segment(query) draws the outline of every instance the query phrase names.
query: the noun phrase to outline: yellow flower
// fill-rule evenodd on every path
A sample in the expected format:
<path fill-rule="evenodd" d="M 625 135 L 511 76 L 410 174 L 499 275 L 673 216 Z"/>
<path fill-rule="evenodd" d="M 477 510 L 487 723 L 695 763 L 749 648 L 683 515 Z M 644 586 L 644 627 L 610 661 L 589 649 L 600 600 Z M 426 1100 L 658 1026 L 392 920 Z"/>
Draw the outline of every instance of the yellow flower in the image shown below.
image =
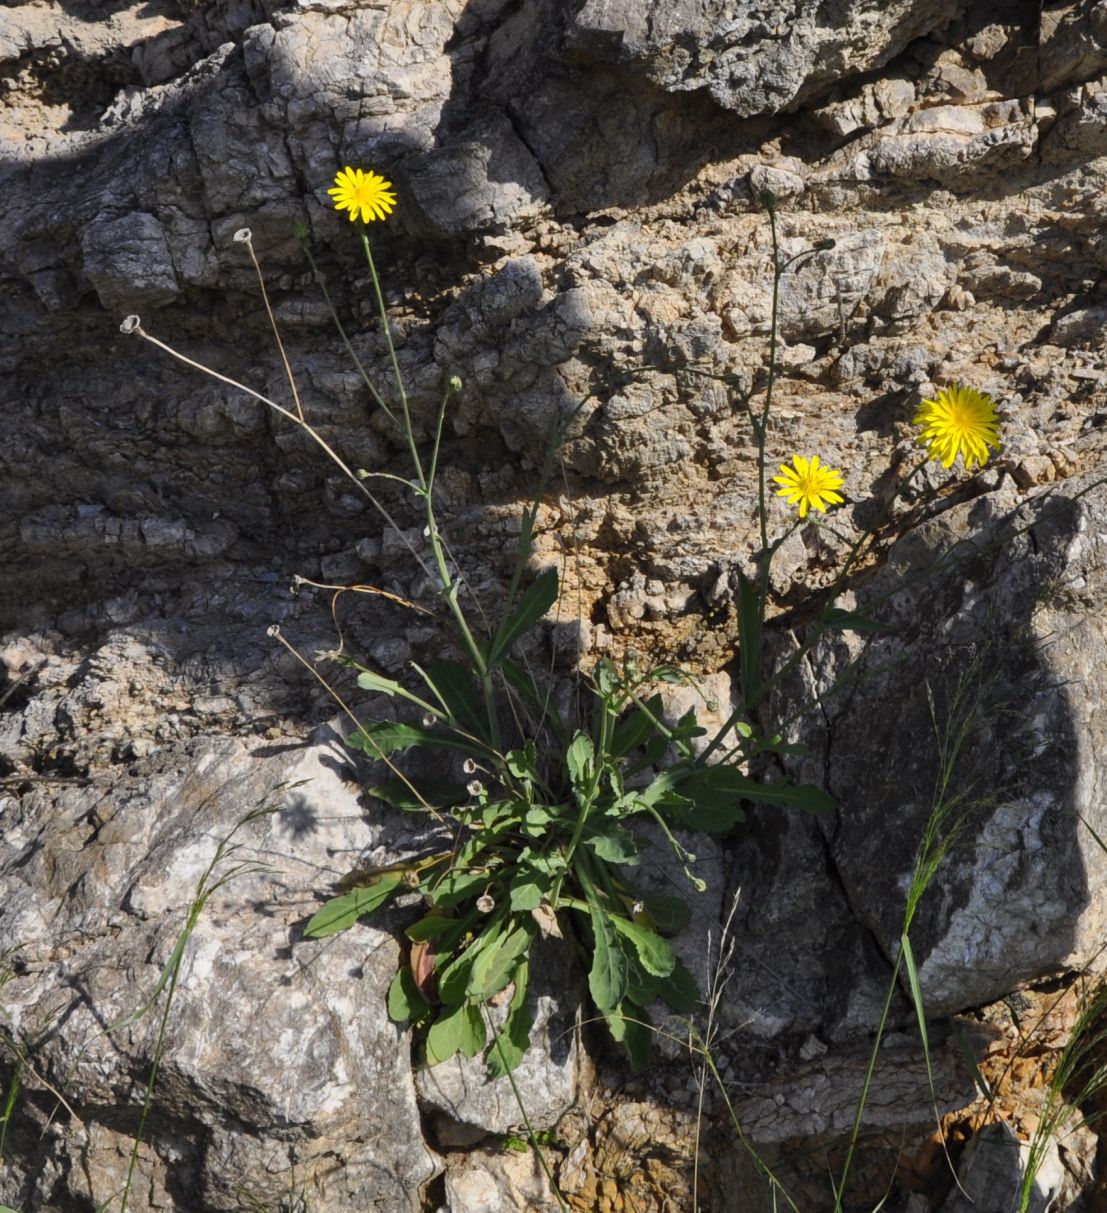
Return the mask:
<path fill-rule="evenodd" d="M 950 467 L 960 451 L 966 468 L 970 468 L 975 460 L 983 466 L 988 459 L 990 446 L 999 449 L 998 418 L 995 404 L 989 396 L 972 388 L 955 384 L 939 391 L 936 400 L 924 400 L 912 422 L 924 427 L 917 442 L 928 447 L 930 457 L 940 459 L 945 467 Z"/>
<path fill-rule="evenodd" d="M 333 197 L 336 210 L 349 210 L 351 223 L 360 216 L 365 224 L 377 219 L 384 220 L 396 205 L 396 197 L 391 183 L 375 172 L 347 167 L 336 175 L 336 186 L 326 191 Z"/>
<path fill-rule="evenodd" d="M 773 478 L 774 482 L 782 486 L 777 492 L 778 496 L 786 497 L 791 505 L 799 504 L 799 518 L 804 518 L 811 506 L 825 513 L 828 504 L 833 505 L 842 503 L 844 499 L 836 490 L 842 486 L 843 474 L 824 465 L 820 466 L 819 455 L 814 455 L 809 459 L 797 454 L 792 459 L 793 466 L 782 465 L 780 470 L 782 474 Z"/>

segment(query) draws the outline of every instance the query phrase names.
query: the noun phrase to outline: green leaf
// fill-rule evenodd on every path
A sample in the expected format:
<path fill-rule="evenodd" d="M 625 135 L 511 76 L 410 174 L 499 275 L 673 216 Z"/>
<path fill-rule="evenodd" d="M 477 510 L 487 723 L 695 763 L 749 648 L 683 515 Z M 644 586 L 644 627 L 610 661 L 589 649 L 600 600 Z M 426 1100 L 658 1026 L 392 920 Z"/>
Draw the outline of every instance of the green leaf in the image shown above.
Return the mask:
<path fill-rule="evenodd" d="M 509 985 L 519 961 L 529 950 L 536 928 L 532 922 L 501 935 L 492 946 L 483 949 L 473 964 L 466 992 L 467 998 L 478 1003 L 486 1002 Z"/>
<path fill-rule="evenodd" d="M 529 983 L 529 961 L 524 957 L 519 963 L 513 976 L 515 989 L 504 1026 L 495 1035 L 495 1039 L 488 1056 L 488 1074 L 490 1079 L 501 1077 L 518 1066 L 530 1045 L 530 1032 L 534 1021 L 529 1009 L 527 995 Z"/>
<path fill-rule="evenodd" d="M 493 640 L 488 657 L 488 667 L 495 667 L 509 652 L 516 639 L 531 626 L 555 604 L 558 594 L 558 577 L 556 569 L 548 569 L 539 575 L 532 585 L 522 595 L 513 614 L 502 622 Z"/>
<path fill-rule="evenodd" d="M 689 905 L 682 897 L 658 894 L 645 896 L 641 899 L 645 910 L 660 932 L 674 934 L 684 929 L 690 920 L 691 912 Z"/>
<path fill-rule="evenodd" d="M 646 1019 L 644 1011 L 637 1007 L 627 1008 L 623 1003 L 609 1013 L 605 1013 L 605 1018 L 613 1039 L 624 1045 L 635 1071 L 640 1070 L 648 1061 L 650 1046 L 650 1030 L 647 1022 L 641 1023 L 636 1021 Z"/>
<path fill-rule="evenodd" d="M 428 1065 L 435 1066 L 461 1052 L 468 1057 L 474 1056 L 484 1047 L 485 1041 L 484 1025 L 478 1008 L 467 1006 L 458 1006 L 446 1011 L 431 1027 L 426 1038 L 426 1058 Z"/>
<path fill-rule="evenodd" d="M 437 809 L 453 807 L 470 799 L 466 787 L 447 781 L 421 779 L 410 784 L 398 779 L 384 781 L 366 790 L 370 794 L 397 809 L 407 812 L 427 812 L 427 805 Z"/>
<path fill-rule="evenodd" d="M 634 957 L 628 957 L 628 980 L 626 1000 L 641 1008 L 649 1006 L 657 996 L 662 979 L 649 974 L 637 961 Z"/>
<path fill-rule="evenodd" d="M 404 695 L 404 690 L 398 682 L 367 670 L 362 670 L 357 679 L 358 686 L 363 689 L 381 692 L 391 697 L 397 694 Z"/>
<path fill-rule="evenodd" d="M 633 711 L 618 722 L 613 732 L 609 750 L 612 757 L 620 757 L 644 744 L 656 727 L 656 721 L 661 720 L 663 715 L 663 702 L 660 694 L 656 694 L 640 706 L 636 706 Z"/>
<path fill-rule="evenodd" d="M 365 721 L 345 739 L 350 748 L 360 750 L 375 759 L 422 746 L 454 749 L 469 753 L 474 753 L 474 744 L 464 739 L 418 726 L 392 721 Z"/>
<path fill-rule="evenodd" d="M 605 1014 L 614 1010 L 621 1002 L 625 996 L 628 978 L 626 957 L 620 947 L 609 917 L 595 904 L 589 904 L 594 946 L 593 961 L 589 975 L 589 989 L 593 1000 L 599 1010 Z"/>
<path fill-rule="evenodd" d="M 638 1072 L 648 1064 L 652 1040 L 652 1035 L 649 1020 L 644 1010 L 635 1008 L 633 1017 L 625 1020 L 623 1043 L 634 1071 Z"/>
<path fill-rule="evenodd" d="M 633 944 L 640 962 L 646 971 L 655 977 L 665 977 L 671 974 L 677 962 L 671 944 L 653 931 L 619 915 L 611 915 L 608 920 L 616 930 Z"/>
<path fill-rule="evenodd" d="M 578 731 L 574 736 L 566 752 L 566 763 L 574 789 L 579 793 L 586 793 L 590 789 L 594 765 L 594 748 L 591 739 L 585 734 Z"/>
<path fill-rule="evenodd" d="M 678 959 L 671 974 L 659 983 L 658 994 L 675 1013 L 684 1014 L 699 1010 L 704 1004 L 694 979 L 682 962 Z"/>
<path fill-rule="evenodd" d="M 740 686 L 742 703 L 749 709 L 759 701 L 761 691 L 761 649 L 762 605 L 755 589 L 746 576 L 739 569 L 738 614 L 740 654 Z"/>
<path fill-rule="evenodd" d="M 354 889 L 329 901 L 315 913 L 305 928 L 305 936 L 309 938 L 324 938 L 338 933 L 352 926 L 362 916 L 372 913 L 383 905 L 403 886 L 402 877 L 398 875 L 390 875 L 381 878 L 368 887 Z"/>
<path fill-rule="evenodd" d="M 543 726 L 548 727 L 555 735 L 559 749 L 564 749 L 568 742 L 568 734 L 564 723 L 557 713 L 550 696 L 541 692 L 530 673 L 516 663 L 506 658 L 500 664 L 500 670 L 506 681 L 539 716 Z"/>
<path fill-rule="evenodd" d="M 438 997 L 443 1004 L 449 1006 L 461 1006 L 465 1001 L 465 992 L 471 973 L 474 961 L 479 954 L 482 938 L 478 936 L 462 954 L 454 958 L 438 975 L 437 988 Z"/>
<path fill-rule="evenodd" d="M 823 612 L 821 616 L 822 622 L 831 628 L 844 631 L 852 631 L 865 634 L 885 633 L 891 630 L 889 626 L 879 621 L 870 619 L 855 612 L 835 607 L 830 607 Z"/>
<path fill-rule="evenodd" d="M 452 720 L 479 737 L 485 737 L 485 722 L 481 719 L 482 697 L 469 668 L 457 662 L 437 660 L 428 663 L 425 668 L 412 664 Z"/>
<path fill-rule="evenodd" d="M 436 907 L 449 908 L 455 906 L 474 894 L 478 895 L 488 885 L 490 877 L 488 872 L 467 872 L 453 869 L 427 887 L 426 892 Z"/>
<path fill-rule="evenodd" d="M 463 926 L 464 920 L 460 920 L 454 917 L 437 913 L 430 913 L 404 930 L 407 938 L 414 942 L 424 941 L 439 938 L 446 935 L 452 930 L 460 930 Z"/>
<path fill-rule="evenodd" d="M 628 830 L 612 823 L 603 833 L 596 833 L 585 838 L 585 843 L 599 858 L 611 863 L 622 864 L 638 864 L 638 844 L 634 835 Z"/>
<path fill-rule="evenodd" d="M 522 749 L 515 749 L 508 752 L 504 759 L 507 770 L 515 778 L 529 782 L 533 782 L 536 777 L 536 748 L 533 740 L 528 740 Z"/>
<path fill-rule="evenodd" d="M 461 1050 L 468 1059 L 474 1057 L 484 1049 L 487 1041 L 486 1030 L 483 1016 L 480 1006 L 466 1006 Z"/>
<path fill-rule="evenodd" d="M 405 964 L 396 973 L 390 985 L 387 995 L 387 1012 L 391 1020 L 401 1024 L 413 1020 L 418 1021 L 430 1008 L 419 989 L 409 966 Z"/>
<path fill-rule="evenodd" d="M 676 789 L 677 773 L 669 768 L 658 773 L 647 787 L 636 794 L 639 801 L 644 805 L 650 807 L 660 807 L 685 804 L 687 797 Z"/>
<path fill-rule="evenodd" d="M 538 882 L 531 874 L 520 873 L 515 876 L 510 885 L 509 906 L 513 912 L 528 912 L 536 908 L 541 902 L 549 887 L 549 881 Z"/>

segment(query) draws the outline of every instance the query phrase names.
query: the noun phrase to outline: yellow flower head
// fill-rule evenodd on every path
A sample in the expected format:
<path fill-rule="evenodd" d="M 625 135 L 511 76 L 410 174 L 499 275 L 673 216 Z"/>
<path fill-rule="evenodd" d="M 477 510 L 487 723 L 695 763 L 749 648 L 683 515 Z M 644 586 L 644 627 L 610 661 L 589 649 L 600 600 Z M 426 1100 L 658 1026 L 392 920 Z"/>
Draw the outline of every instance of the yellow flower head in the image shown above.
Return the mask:
<path fill-rule="evenodd" d="M 331 195 L 337 210 L 349 210 L 351 223 L 359 217 L 367 224 L 376 219 L 383 220 L 396 206 L 396 197 L 391 183 L 375 172 L 347 167 L 335 176 L 336 185 L 327 191 Z"/>
<path fill-rule="evenodd" d="M 912 423 L 925 427 L 917 442 L 928 447 L 930 457 L 940 459 L 945 467 L 950 467 L 960 451 L 966 468 L 970 468 L 975 460 L 983 466 L 987 462 L 990 446 L 999 449 L 998 418 L 995 404 L 989 396 L 972 388 L 955 384 L 939 391 L 936 400 L 924 400 Z"/>
<path fill-rule="evenodd" d="M 792 459 L 792 466 L 782 465 L 780 469 L 782 474 L 773 478 L 774 482 L 782 486 L 776 493 L 788 499 L 789 504 L 798 505 L 800 518 L 804 518 L 811 506 L 824 513 L 828 505 L 840 504 L 845 500 L 836 490 L 842 486 L 843 478 L 841 473 L 824 465 L 820 466 L 819 455 L 814 455 L 809 459 L 797 454 Z"/>

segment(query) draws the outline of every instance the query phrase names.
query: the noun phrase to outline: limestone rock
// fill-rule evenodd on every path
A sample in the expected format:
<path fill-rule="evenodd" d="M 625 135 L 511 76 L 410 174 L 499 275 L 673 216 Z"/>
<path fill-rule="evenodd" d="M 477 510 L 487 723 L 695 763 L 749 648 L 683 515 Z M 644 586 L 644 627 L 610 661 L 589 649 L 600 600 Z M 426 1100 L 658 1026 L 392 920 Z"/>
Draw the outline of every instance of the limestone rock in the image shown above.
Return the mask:
<path fill-rule="evenodd" d="M 1102 726 L 1096 706 L 1107 649 L 1098 602 L 1107 566 L 1100 536 L 1106 503 L 1101 484 L 1089 477 L 1034 496 L 1018 509 L 992 499 L 953 508 L 902 541 L 857 608 L 880 616 L 890 632 L 866 643 L 860 662 L 867 674 L 847 704 L 831 707 L 828 777 L 842 799 L 837 821 L 825 831 L 852 909 L 872 931 L 889 958 L 897 952 L 907 880 L 930 813 L 941 805 L 939 834 L 950 842 L 914 928 L 914 948 L 925 1004 L 933 1015 L 982 1003 L 1027 980 L 1094 962 L 1099 955 L 1107 908 L 1101 895 L 1107 862 L 1092 832 L 1102 835 Z M 897 703 L 894 720 L 876 704 Z M 874 743 L 885 758 L 879 764 L 869 760 Z"/>
<path fill-rule="evenodd" d="M 716 103 L 743 116 L 793 109 L 835 80 L 882 66 L 911 40 L 952 18 L 956 6 L 939 0 L 882 4 L 871 2 L 849 5 L 838 22 L 820 22 L 817 4 L 796 0 L 784 5 L 740 4 L 727 0 L 714 0 L 709 4 L 663 0 L 589 0 L 570 22 L 569 46 L 579 53 L 618 63 L 628 63 L 665 88 L 675 90 L 706 89 Z"/>
<path fill-rule="evenodd" d="M 213 739 L 161 751 L 148 761 L 126 795 L 111 795 L 110 784 L 54 802 L 45 797 L 0 802 L 6 844 L 0 948 L 12 967 L 4 991 L 7 1024 L 40 1073 L 61 1076 L 70 1123 L 48 1125 L 33 1155 L 5 1167 L 2 1198 L 25 1205 L 44 1199 L 109 1199 L 122 1185 L 168 991 L 156 984 L 186 925 L 195 920 L 172 992 L 147 1138 L 156 1166 L 145 1169 L 135 1207 L 159 1207 L 182 1191 L 193 1208 L 233 1209 L 244 1185 L 259 1199 L 276 1202 L 295 1176 L 313 1185 L 313 1205 L 326 1211 L 372 1200 L 396 1209 L 419 1209 L 418 1190 L 439 1168 L 423 1143 L 406 1041 L 383 1013 L 383 999 L 398 959 L 388 930 L 368 925 L 326 941 L 302 941 L 302 925 L 318 905 L 321 874 L 382 841 L 382 827 L 363 815 L 342 748 L 323 738 L 272 749 Z M 337 1172 L 330 1161 L 337 1150 L 346 1162 Z M 37 1090 L 29 1071 L 23 1089 Z"/>

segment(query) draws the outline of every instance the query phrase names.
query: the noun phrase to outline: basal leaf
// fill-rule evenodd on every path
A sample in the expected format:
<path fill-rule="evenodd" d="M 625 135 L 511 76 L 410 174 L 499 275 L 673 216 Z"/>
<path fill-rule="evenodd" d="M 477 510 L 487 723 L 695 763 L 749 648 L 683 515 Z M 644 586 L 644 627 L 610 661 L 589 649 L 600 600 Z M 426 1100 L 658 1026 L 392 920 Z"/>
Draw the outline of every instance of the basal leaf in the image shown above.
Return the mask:
<path fill-rule="evenodd" d="M 523 925 L 501 935 L 493 946 L 483 949 L 473 964 L 466 992 L 468 998 L 477 1003 L 485 1003 L 509 985 L 520 960 L 529 950 L 534 934 L 534 923 Z"/>
<path fill-rule="evenodd" d="M 463 1006 L 456 1006 L 445 1011 L 431 1026 L 427 1035 L 425 1048 L 427 1064 L 433 1066 L 451 1058 L 460 1051 L 467 1032 L 466 1014 L 467 1008 Z"/>
<path fill-rule="evenodd" d="M 543 897 L 548 889 L 548 882 L 539 883 L 535 878 L 524 873 L 520 873 L 511 881 L 509 896 L 509 906 L 512 911 L 521 912 L 533 911 L 541 902 Z"/>
<path fill-rule="evenodd" d="M 635 957 L 631 956 L 628 959 L 628 979 L 626 1000 L 640 1008 L 647 1007 L 657 996 L 660 983 L 664 980 L 649 974 L 637 961 Z"/>
<path fill-rule="evenodd" d="M 614 1010 L 625 996 L 627 984 L 627 963 L 612 926 L 610 917 L 593 903 L 590 908 L 594 947 L 593 961 L 589 975 L 589 989 L 593 1000 L 599 1010 L 605 1014 Z"/>
<path fill-rule="evenodd" d="M 460 1006 L 465 1000 L 465 992 L 471 973 L 474 961 L 479 953 L 479 937 L 471 947 L 444 967 L 439 974 L 437 993 L 442 1003 L 449 1006 Z"/>
<path fill-rule="evenodd" d="M 558 577 L 556 569 L 548 569 L 539 575 L 534 582 L 522 595 L 512 615 L 502 623 L 493 640 L 488 658 L 488 666 L 495 667 L 508 654 L 516 639 L 531 626 L 555 604 L 558 594 Z"/>
<path fill-rule="evenodd" d="M 598 857 L 610 863 L 637 865 L 639 852 L 637 840 L 631 831 L 611 823 L 603 831 L 586 837 L 585 843 Z"/>
<path fill-rule="evenodd" d="M 482 695 L 469 669 L 460 663 L 450 661 L 438 660 L 428 663 L 425 667 L 413 666 L 423 678 L 432 693 L 452 719 L 462 727 L 480 737 L 485 736 L 485 726 L 482 716 Z"/>
<path fill-rule="evenodd" d="M 683 898 L 669 895 L 658 894 L 644 896 L 642 900 L 644 909 L 659 932 L 670 934 L 674 934 L 684 929 L 690 920 L 691 912 L 689 905 Z"/>
<path fill-rule="evenodd" d="M 374 759 L 422 746 L 426 747 L 445 748 L 471 753 L 474 748 L 472 743 L 444 732 L 394 721 L 365 721 L 345 739 L 350 748 L 361 750 Z"/>
<path fill-rule="evenodd" d="M 447 873 L 427 888 L 427 893 L 436 907 L 451 908 L 484 889 L 489 881 L 489 874 L 485 872 L 468 872 L 456 869 Z"/>
<path fill-rule="evenodd" d="M 574 789 L 580 793 L 586 792 L 591 784 L 594 765 L 594 748 L 591 739 L 585 734 L 578 731 L 574 736 L 566 752 L 566 762 Z"/>
<path fill-rule="evenodd" d="M 850 631 L 866 634 L 873 634 L 886 632 L 891 629 L 885 624 L 879 621 L 870 619 L 857 613 L 836 607 L 830 607 L 822 613 L 821 619 L 827 626 L 837 630 Z"/>
<path fill-rule="evenodd" d="M 463 1008 L 464 1013 L 461 1043 L 461 1050 L 465 1057 L 473 1058 L 483 1050 L 487 1040 L 485 1022 L 480 1006 L 468 1005 Z"/>
<path fill-rule="evenodd" d="M 387 780 L 367 789 L 368 793 L 384 801 L 393 807 L 406 812 L 426 812 L 428 805 L 436 809 L 449 808 L 465 802 L 469 797 L 468 789 L 458 784 L 447 781 L 422 779 L 408 783 L 402 780 Z"/>
<path fill-rule="evenodd" d="M 678 959 L 671 974 L 658 984 L 658 995 L 677 1014 L 686 1014 L 702 1008 L 703 1002 L 694 979 L 682 962 Z"/>
<path fill-rule="evenodd" d="M 513 976 L 515 988 L 505 1024 L 498 1032 L 488 1055 L 488 1074 L 491 1079 L 498 1078 L 515 1069 L 522 1060 L 530 1044 L 530 1033 L 533 1023 L 527 997 L 529 982 L 529 961 L 524 957 L 519 963 Z"/>
<path fill-rule="evenodd" d="M 646 971 L 655 977 L 667 977 L 673 970 L 676 960 L 671 944 L 653 931 L 619 915 L 611 915 L 608 920 L 621 935 L 633 944 L 639 961 Z"/>
<path fill-rule="evenodd" d="M 757 785 L 757 793 L 746 793 L 748 799 L 788 808 L 797 808 L 814 813 L 826 812 L 835 809 L 839 803 L 835 797 L 811 784 L 802 784 L 796 785 L 785 782 L 771 784 Z"/>
<path fill-rule="evenodd" d="M 372 913 L 383 905 L 402 887 L 402 877 L 398 875 L 388 875 L 366 887 L 357 888 L 329 901 L 315 913 L 305 928 L 305 936 L 309 938 L 324 938 L 338 933 L 350 927 L 362 916 Z"/>
<path fill-rule="evenodd" d="M 397 1023 L 405 1023 L 411 1020 L 417 1020 L 429 1010 L 429 1005 L 421 993 L 410 968 L 405 964 L 396 973 L 390 985 L 387 996 L 387 1011 L 390 1019 Z"/>

